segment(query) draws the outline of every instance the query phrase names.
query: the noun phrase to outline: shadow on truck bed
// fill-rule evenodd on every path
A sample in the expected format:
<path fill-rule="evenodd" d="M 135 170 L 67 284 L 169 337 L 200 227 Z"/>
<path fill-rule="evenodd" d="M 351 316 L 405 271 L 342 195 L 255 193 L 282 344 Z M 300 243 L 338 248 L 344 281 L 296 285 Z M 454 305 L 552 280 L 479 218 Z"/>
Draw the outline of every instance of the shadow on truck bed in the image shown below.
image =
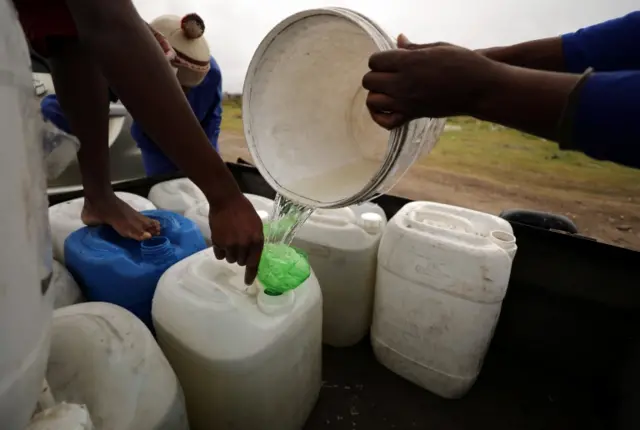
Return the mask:
<path fill-rule="evenodd" d="M 486 429 L 503 430 L 640 429 L 636 416 L 640 413 L 640 352 L 638 336 L 640 313 L 640 253 L 604 244 L 578 236 L 532 226 L 511 220 L 519 247 L 498 327 L 478 382 L 467 396 L 459 400 L 444 400 L 409 383 L 377 364 L 367 340 L 354 348 L 340 349 L 325 347 L 323 374 L 324 384 L 319 401 L 306 426 L 306 430 L 326 429 L 401 430 L 421 429 L 448 430 Z M 275 194 L 254 168 L 236 164 L 229 164 L 243 191 L 272 198 Z M 146 196 L 150 187 L 164 178 L 138 180 L 116 185 L 116 189 Z M 409 200 L 385 195 L 376 200 L 390 217 Z M 80 192 L 50 196 L 51 205 L 77 196 Z"/>

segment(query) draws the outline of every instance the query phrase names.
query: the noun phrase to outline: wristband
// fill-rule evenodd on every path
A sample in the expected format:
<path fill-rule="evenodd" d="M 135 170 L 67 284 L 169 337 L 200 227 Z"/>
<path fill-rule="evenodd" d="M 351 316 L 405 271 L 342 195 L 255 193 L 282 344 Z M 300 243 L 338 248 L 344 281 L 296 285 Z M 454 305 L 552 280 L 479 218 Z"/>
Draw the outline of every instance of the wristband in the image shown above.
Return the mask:
<path fill-rule="evenodd" d="M 558 124 L 556 136 L 560 149 L 565 150 L 577 149 L 577 148 L 573 141 L 573 129 L 575 113 L 579 101 L 580 91 L 589 78 L 594 73 L 593 68 L 589 67 L 582 75 L 574 87 L 569 95 Z"/>

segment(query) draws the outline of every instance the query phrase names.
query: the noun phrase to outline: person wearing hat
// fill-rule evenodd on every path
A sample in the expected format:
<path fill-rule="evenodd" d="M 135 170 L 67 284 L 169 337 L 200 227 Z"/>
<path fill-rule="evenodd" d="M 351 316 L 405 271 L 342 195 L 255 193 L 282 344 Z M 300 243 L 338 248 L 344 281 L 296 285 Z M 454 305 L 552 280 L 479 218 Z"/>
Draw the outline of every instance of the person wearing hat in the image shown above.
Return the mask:
<path fill-rule="evenodd" d="M 169 60 L 176 73 L 177 79 L 186 95 L 190 105 L 214 149 L 218 150 L 218 142 L 222 113 L 222 80 L 220 68 L 210 53 L 208 44 L 203 36 L 205 28 L 204 21 L 196 14 L 188 14 L 182 18 L 175 15 L 164 15 L 151 22 L 150 27 L 158 40 L 166 40 L 174 55 Z M 148 176 L 156 176 L 174 173 L 179 170 L 175 165 L 158 147 L 135 120 L 131 128 L 131 134 L 141 151 L 145 171 Z M 64 132 L 71 133 L 70 127 L 54 93 L 43 98 L 41 108 L 43 116 Z"/>
<path fill-rule="evenodd" d="M 141 18 L 131 0 L 12 0 L 29 45 L 41 56 L 48 60 L 58 99 L 71 130 L 81 143 L 78 155 L 85 199 L 81 217 L 86 225 L 108 224 L 122 236 L 142 241 L 160 233 L 160 224 L 138 212 L 115 195 L 109 175 L 108 120 L 109 110 L 109 87 L 121 99 L 126 108 L 162 152 L 202 190 L 210 205 L 209 220 L 215 257 L 246 267 L 245 281 L 248 285 L 255 279 L 264 243 L 262 222 L 251 204 L 243 194 L 233 176 L 213 147 L 203 127 L 202 118 L 197 118 L 167 59 L 189 71 L 180 73 L 182 79 L 204 74 L 200 87 L 204 86 L 211 66 L 184 67 L 189 52 L 180 52 L 179 58 L 163 36 L 153 29 Z M 202 91 L 187 87 L 192 98 Z"/>
<path fill-rule="evenodd" d="M 222 115 L 222 80 L 220 68 L 212 56 L 207 42 L 204 38 L 205 25 L 201 17 L 194 13 L 181 17 L 174 15 L 165 15 L 159 17 L 150 23 L 150 27 L 165 38 L 176 54 L 170 62 L 175 71 L 178 81 L 186 95 L 190 105 L 207 136 L 211 145 L 218 151 L 218 140 Z M 172 173 L 179 170 L 174 163 L 162 153 L 137 122 L 133 123 L 131 133 L 142 152 L 143 161 L 146 173 L 150 176 Z"/>

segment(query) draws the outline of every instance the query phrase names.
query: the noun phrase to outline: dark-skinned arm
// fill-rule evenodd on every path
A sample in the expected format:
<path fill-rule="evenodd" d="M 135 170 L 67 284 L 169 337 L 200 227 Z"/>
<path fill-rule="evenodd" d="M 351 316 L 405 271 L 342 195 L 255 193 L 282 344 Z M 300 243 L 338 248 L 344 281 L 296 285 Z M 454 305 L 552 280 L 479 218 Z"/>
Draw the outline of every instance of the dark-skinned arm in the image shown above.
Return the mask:
<path fill-rule="evenodd" d="M 81 41 L 88 46 L 110 84 L 136 120 L 168 157 L 204 192 L 212 207 L 230 197 L 240 195 L 240 190 L 222 160 L 209 143 L 207 137 L 190 107 L 163 53 L 154 37 L 129 0 L 67 0 L 67 4 L 76 23 Z M 132 61 L 146 67 L 131 67 Z"/>
<path fill-rule="evenodd" d="M 586 69 L 591 67 L 598 71 L 640 70 L 640 10 L 615 19 L 581 29 L 575 32 L 566 34 L 562 36 L 543 39 L 522 43 L 510 46 L 483 49 L 476 51 L 496 61 L 511 65 L 538 70 L 575 73 L 583 73 Z"/>
<path fill-rule="evenodd" d="M 640 127 L 636 124 L 640 114 L 640 104 L 637 97 L 640 92 L 640 72 L 612 72 L 580 75 L 538 71 L 503 65 L 495 85 L 476 105 L 472 106 L 470 114 L 478 118 L 507 126 L 542 137 L 559 142 L 562 149 L 577 150 L 597 159 L 611 161 L 640 169 Z"/>
<path fill-rule="evenodd" d="M 539 71 L 504 64 L 493 69 L 498 71 L 493 82 L 496 82 L 491 89 L 484 92 L 484 96 L 477 100 L 476 104 L 470 107 L 469 114 L 479 119 L 497 123 L 548 139 L 557 141 L 559 137 L 559 124 L 571 95 L 581 78 L 581 75 Z"/>
<path fill-rule="evenodd" d="M 560 37 L 550 38 L 526 42 L 510 46 L 490 48 L 476 51 L 493 60 L 510 65 L 531 69 L 544 71 L 561 72 L 565 72 L 565 62 L 563 52 L 563 43 Z"/>

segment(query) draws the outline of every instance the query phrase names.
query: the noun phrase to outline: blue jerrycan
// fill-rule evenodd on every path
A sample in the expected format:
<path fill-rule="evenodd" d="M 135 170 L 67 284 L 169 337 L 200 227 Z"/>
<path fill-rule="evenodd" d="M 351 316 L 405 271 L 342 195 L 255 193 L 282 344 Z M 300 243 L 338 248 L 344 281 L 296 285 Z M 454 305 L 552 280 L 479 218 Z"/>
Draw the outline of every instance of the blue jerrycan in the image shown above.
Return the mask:
<path fill-rule="evenodd" d="M 131 239 L 124 238 L 109 226 L 85 227 L 73 232 L 65 241 L 64 249 L 66 265 L 84 292 L 88 300 L 107 302 L 123 307 L 137 316 L 153 331 L 151 316 L 152 299 L 159 279 L 170 266 L 187 257 L 206 248 L 205 240 L 194 222 L 178 214 L 162 210 L 149 210 L 141 213 L 159 221 L 161 226 L 161 234 L 141 242 Z"/>

